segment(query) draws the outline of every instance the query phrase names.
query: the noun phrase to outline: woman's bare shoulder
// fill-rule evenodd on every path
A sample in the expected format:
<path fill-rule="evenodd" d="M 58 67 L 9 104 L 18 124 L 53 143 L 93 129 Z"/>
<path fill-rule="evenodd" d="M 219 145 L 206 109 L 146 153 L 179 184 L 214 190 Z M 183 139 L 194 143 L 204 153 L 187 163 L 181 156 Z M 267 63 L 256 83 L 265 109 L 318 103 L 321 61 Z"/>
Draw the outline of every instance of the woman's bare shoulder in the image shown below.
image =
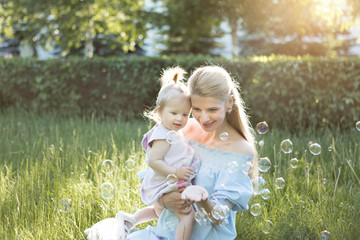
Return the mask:
<path fill-rule="evenodd" d="M 194 118 L 189 118 L 187 123 L 185 127 L 182 130 L 183 134 L 188 137 L 188 136 L 199 128 L 199 124 L 197 122 Z"/>
<path fill-rule="evenodd" d="M 253 157 L 256 155 L 254 147 L 248 141 L 241 137 L 240 137 L 234 141 L 233 146 L 233 152 L 241 154 L 248 156 Z"/>

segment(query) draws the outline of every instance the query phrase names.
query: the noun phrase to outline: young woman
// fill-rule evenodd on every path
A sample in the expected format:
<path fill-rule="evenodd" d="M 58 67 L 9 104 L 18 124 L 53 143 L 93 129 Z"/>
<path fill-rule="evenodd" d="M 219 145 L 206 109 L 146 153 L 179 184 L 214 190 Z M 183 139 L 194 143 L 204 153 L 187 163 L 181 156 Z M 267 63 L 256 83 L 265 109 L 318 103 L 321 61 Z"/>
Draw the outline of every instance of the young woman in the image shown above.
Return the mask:
<path fill-rule="evenodd" d="M 217 66 L 205 66 L 195 70 L 187 82 L 190 91 L 193 117 L 183 129 L 183 133 L 190 140 L 190 144 L 200 159 L 200 166 L 195 178 L 195 184 L 204 187 L 210 195 L 205 200 L 197 198 L 193 193 L 186 190 L 182 193 L 175 191 L 163 195 L 158 201 L 164 208 L 155 228 L 150 226 L 143 230 L 129 234 L 128 239 L 175 239 L 176 229 L 167 227 L 177 225 L 178 220 L 174 212 L 186 214 L 192 211 L 192 204 L 197 209 L 199 221 L 193 226 L 191 238 L 195 240 L 236 239 L 235 216 L 236 211 L 248 210 L 247 204 L 253 192 L 252 184 L 250 178 L 255 176 L 257 172 L 257 156 L 252 129 L 244 109 L 243 101 L 240 96 L 236 84 L 225 69 Z M 229 214 L 224 214 L 225 218 L 219 218 L 214 211 L 217 206 L 223 206 L 230 210 Z M 251 165 L 251 177 L 241 168 L 246 168 Z"/>

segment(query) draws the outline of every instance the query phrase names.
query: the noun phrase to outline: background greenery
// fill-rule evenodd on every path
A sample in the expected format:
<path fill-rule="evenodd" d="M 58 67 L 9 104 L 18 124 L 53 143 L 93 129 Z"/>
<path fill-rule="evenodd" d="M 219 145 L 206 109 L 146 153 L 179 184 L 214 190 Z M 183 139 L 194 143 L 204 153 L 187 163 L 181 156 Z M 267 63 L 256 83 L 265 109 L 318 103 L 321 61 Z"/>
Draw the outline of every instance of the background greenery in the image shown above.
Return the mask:
<path fill-rule="evenodd" d="M 58 56 L 81 55 L 88 57 L 99 56 L 120 55 L 130 52 L 142 54 L 141 47 L 153 41 L 161 44 L 158 50 L 163 53 L 188 54 L 220 54 L 222 46 L 218 38 L 231 34 L 231 40 L 224 44 L 232 44 L 232 56 L 266 55 L 273 54 L 328 56 L 351 56 L 350 48 L 358 45 L 359 34 L 353 30 L 359 20 L 360 4 L 358 0 L 304 0 L 300 1 L 290 0 L 181 0 L 83 0 L 79 1 L 69 0 L 3 0 L 0 5 L 0 42 L 11 43 L 0 46 L 0 52 L 10 50 L 14 56 L 19 55 L 19 50 L 13 50 L 21 44 L 27 44 L 36 52 L 39 45 Z M 154 30 L 161 34 L 158 38 L 150 31 Z"/>
<path fill-rule="evenodd" d="M 276 56 L 229 60 L 222 58 L 212 58 L 208 56 L 195 55 L 178 57 L 136 57 L 81 59 L 82 58 L 59 59 L 44 61 L 28 58 L 0 59 L 0 100 L 1 108 L 14 107 L 37 112 L 55 111 L 64 116 L 81 115 L 121 116 L 125 118 L 139 118 L 144 109 L 153 105 L 160 86 L 158 80 L 163 69 L 177 65 L 185 68 L 189 76 L 196 67 L 211 64 L 219 65 L 228 70 L 239 83 L 243 97 L 249 110 L 252 122 L 266 121 L 273 126 L 286 127 L 291 130 L 313 127 L 337 127 L 346 128 L 353 127 L 355 122 L 359 120 L 360 104 L 360 59 L 329 59 L 325 58 Z"/>
<path fill-rule="evenodd" d="M 150 125 L 145 121 L 124 122 L 120 119 L 92 117 L 87 118 L 75 117 L 61 118 L 54 114 L 33 114 L 12 109 L 8 109 L 0 114 L 0 133 L 1 137 L 0 148 L 0 239 L 85 239 L 83 231 L 101 219 L 112 217 L 120 210 L 131 212 L 143 207 L 139 194 L 140 182 L 135 173 L 144 168 L 144 152 L 141 148 L 140 140 Z M 288 132 L 271 126 L 268 134 L 256 136 L 258 141 L 263 140 L 265 144 L 259 149 L 260 157 L 267 156 L 273 162 L 269 172 L 262 175 L 267 182 L 266 186 L 271 192 L 271 199 L 265 200 L 258 195 L 253 197 L 248 204 L 259 203 L 262 207 L 262 214 L 255 217 L 248 211 L 238 212 L 237 223 L 238 239 L 319 239 L 321 231 L 328 230 L 331 234 L 331 239 L 357 239 L 360 234 L 359 220 L 360 216 L 360 191 L 359 182 L 360 169 L 359 132 L 353 128 L 347 131 L 310 129 L 290 136 Z M 102 198 L 99 193 L 99 188 L 103 182 L 111 182 L 115 187 L 115 196 L 108 200 Z M 291 139 L 295 147 L 291 154 L 285 154 L 280 151 L 280 142 L 287 138 Z M 309 141 L 318 142 L 322 147 L 321 155 L 313 156 L 308 150 Z M 114 163 L 114 172 L 110 174 L 103 173 L 102 162 L 106 159 L 111 159 Z M 275 177 L 283 177 L 287 183 L 284 189 L 275 189 L 274 184 Z M 136 162 L 135 170 L 126 171 L 126 162 L 130 158 Z M 299 166 L 294 169 L 289 166 L 289 160 L 296 156 L 299 160 Z M 264 231 L 263 220 L 271 220 L 273 224 L 266 235 Z M 63 199 L 69 200 L 70 206 L 61 205 Z M 333 151 L 328 151 L 328 146 L 332 146 Z"/>

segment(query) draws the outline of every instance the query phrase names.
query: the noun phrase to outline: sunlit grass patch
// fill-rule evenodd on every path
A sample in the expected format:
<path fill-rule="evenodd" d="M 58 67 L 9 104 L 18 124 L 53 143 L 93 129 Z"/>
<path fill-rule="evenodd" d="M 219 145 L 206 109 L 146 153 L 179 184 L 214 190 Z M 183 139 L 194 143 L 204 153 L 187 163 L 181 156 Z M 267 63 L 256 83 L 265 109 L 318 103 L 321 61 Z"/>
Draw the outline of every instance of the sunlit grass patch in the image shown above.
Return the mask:
<path fill-rule="evenodd" d="M 135 174 L 146 167 L 144 159 L 145 154 L 141 147 L 141 140 L 149 125 L 146 121 L 125 122 L 117 119 L 83 118 L 59 118 L 51 114 L 41 116 L 27 113 L 9 111 L 0 115 L 0 133 L 2 137 L 0 144 L 0 239 L 85 239 L 83 231 L 100 220 L 113 216 L 120 210 L 131 212 L 143 207 L 139 194 L 140 181 Z M 258 216 L 253 216 L 250 211 L 243 211 L 238 213 L 237 223 L 238 239 L 319 239 L 321 231 L 328 230 L 333 239 L 356 239 L 360 234 L 359 224 L 360 212 L 359 154 L 359 141 L 360 133 L 356 129 L 346 132 L 314 129 L 293 134 L 271 127 L 268 133 L 258 136 L 258 141 L 263 143 L 259 150 L 260 157 L 267 157 L 272 162 L 269 171 L 261 174 L 271 195 L 264 198 L 261 194 L 254 196 L 249 203 L 249 207 L 258 202 L 262 208 Z M 114 192 L 106 197 L 101 196 L 100 185 L 108 183 L 114 187 Z M 285 139 L 291 140 L 293 147 L 292 153 L 284 153 L 279 144 Z M 321 145 L 321 153 L 315 156 L 309 152 L 309 141 Z M 285 186 L 279 189 L 275 184 L 275 179 L 284 178 Z M 290 165 L 292 158 L 298 158 L 296 169 Z M 109 160 L 112 164 L 108 169 L 104 169 L 104 160 Z"/>

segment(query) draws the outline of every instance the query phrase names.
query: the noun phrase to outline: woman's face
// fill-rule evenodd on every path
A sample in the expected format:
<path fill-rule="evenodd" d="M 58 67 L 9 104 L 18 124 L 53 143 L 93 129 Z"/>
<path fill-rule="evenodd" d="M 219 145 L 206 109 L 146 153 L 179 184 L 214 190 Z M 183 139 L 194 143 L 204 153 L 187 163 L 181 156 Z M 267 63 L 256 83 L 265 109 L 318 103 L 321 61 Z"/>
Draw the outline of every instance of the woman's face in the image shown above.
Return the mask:
<path fill-rule="evenodd" d="M 199 122 L 201 126 L 205 131 L 210 132 L 216 130 L 221 127 L 224 122 L 226 115 L 226 103 L 219 99 L 212 97 L 203 97 L 196 95 L 192 96 L 191 95 L 192 110 L 192 114 L 195 119 Z"/>

